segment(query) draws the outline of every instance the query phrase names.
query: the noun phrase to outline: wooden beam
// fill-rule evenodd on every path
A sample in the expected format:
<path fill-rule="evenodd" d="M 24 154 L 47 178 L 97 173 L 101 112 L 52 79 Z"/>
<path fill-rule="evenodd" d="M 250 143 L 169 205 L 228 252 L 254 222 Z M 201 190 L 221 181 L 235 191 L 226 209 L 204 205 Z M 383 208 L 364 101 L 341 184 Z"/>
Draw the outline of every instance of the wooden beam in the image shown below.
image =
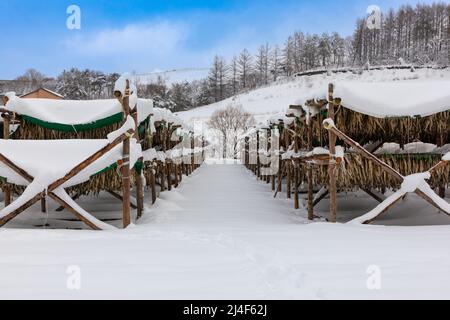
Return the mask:
<path fill-rule="evenodd" d="M 99 228 L 93 223 L 82 215 L 75 209 L 62 199 L 52 192 L 51 192 L 47 195 L 51 198 L 56 202 L 63 207 L 68 211 L 75 215 L 79 220 L 83 222 L 91 228 L 91 229 L 96 230 L 102 230 Z"/>
<path fill-rule="evenodd" d="M 119 194 L 114 191 L 110 190 L 106 190 L 106 192 L 113 196 L 115 198 L 121 201 L 122 202 L 123 202 L 123 198 L 122 195 Z M 133 204 L 130 200 L 130 207 L 134 209 L 136 209 L 139 207 L 135 204 Z"/>
<path fill-rule="evenodd" d="M 404 178 L 399 172 L 369 152 L 365 149 L 359 144 L 349 137 L 342 132 L 333 125 L 325 121 L 324 126 L 327 130 L 337 136 L 345 142 L 356 150 L 362 156 L 378 165 L 381 169 L 390 175 L 395 179 L 400 182 L 402 182 Z"/>
<path fill-rule="evenodd" d="M 307 167 L 308 190 L 308 220 L 313 221 L 314 219 L 314 201 L 313 196 L 314 198 L 313 191 L 314 187 L 313 182 L 313 169 L 311 164 L 308 164 Z M 309 123 L 308 126 L 308 149 L 311 151 L 313 148 L 313 128 L 311 123 Z"/>
<path fill-rule="evenodd" d="M 43 192 L 36 195 L 36 196 L 29 200 L 25 203 L 1 219 L 0 220 L 0 226 L 2 226 L 30 207 L 40 200 L 43 197 L 45 197 L 45 192 Z"/>
<path fill-rule="evenodd" d="M 4 195 L 4 206 L 6 207 L 12 202 L 11 186 L 9 183 L 5 182 L 3 189 Z M 8 138 L 9 140 L 10 128 L 10 117 L 11 116 L 7 115 L 3 117 L 3 139 L 7 140 Z"/>
<path fill-rule="evenodd" d="M 78 194 L 74 194 L 76 195 L 72 197 L 72 201 L 73 199 L 74 201 L 80 198 L 81 196 L 81 194 L 77 193 Z M 61 206 L 56 209 L 55 210 L 55 211 L 60 212 L 64 210 L 66 208 L 63 206 Z"/>
<path fill-rule="evenodd" d="M 362 190 L 378 202 L 381 203 L 386 199 L 385 197 L 381 197 L 380 195 L 373 191 L 367 188 L 361 188 L 361 190 Z"/>
<path fill-rule="evenodd" d="M 335 159 L 331 158 L 335 155 L 336 151 L 336 135 L 333 131 L 329 131 L 329 143 L 330 161 L 328 169 L 329 181 L 330 205 L 330 222 L 335 223 L 337 222 L 337 186 L 335 170 L 336 168 L 336 163 Z M 333 84 L 329 84 L 328 91 L 328 102 L 329 100 L 328 109 L 328 117 L 334 121 L 335 117 L 335 110 L 334 99 L 333 94 L 334 88 Z"/>
<path fill-rule="evenodd" d="M 313 207 L 317 206 L 319 203 L 329 195 L 329 191 L 327 189 L 325 192 L 321 194 L 318 198 L 313 201 Z"/>

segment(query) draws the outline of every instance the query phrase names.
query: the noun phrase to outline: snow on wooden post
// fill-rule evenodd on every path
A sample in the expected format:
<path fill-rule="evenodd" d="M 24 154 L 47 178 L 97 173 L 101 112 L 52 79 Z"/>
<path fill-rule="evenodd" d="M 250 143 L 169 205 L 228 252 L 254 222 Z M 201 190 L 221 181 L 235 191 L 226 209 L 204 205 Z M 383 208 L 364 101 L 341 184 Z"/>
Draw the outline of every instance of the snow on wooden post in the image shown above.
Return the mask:
<path fill-rule="evenodd" d="M 336 143 L 337 137 L 332 131 L 328 131 L 329 135 L 329 143 L 330 161 L 328 169 L 329 179 L 330 208 L 330 222 L 335 223 L 337 220 L 337 191 L 335 170 L 336 168 L 335 154 L 336 152 Z M 334 91 L 334 85 L 329 83 L 328 92 L 328 118 L 335 120 L 335 109 L 333 93 Z"/>
<path fill-rule="evenodd" d="M 123 207 L 123 226 L 124 228 L 128 227 L 131 222 L 131 215 L 130 192 L 131 185 L 130 180 L 130 139 L 128 136 L 123 142 L 123 154 L 121 170 L 122 178 L 122 189 L 123 199 L 122 203 Z M 125 86 L 124 90 L 115 90 L 114 94 L 119 100 L 121 102 L 125 121 L 130 114 L 129 100 L 130 92 L 130 83 L 129 79 L 125 79 Z"/>
<path fill-rule="evenodd" d="M 3 139 L 9 139 L 10 129 L 10 114 L 8 113 L 4 113 L 3 115 L 2 113 L 3 121 Z M 5 183 L 3 188 L 4 194 L 4 205 L 5 207 L 11 204 L 11 186 L 7 183 Z M 8 98 L 4 97 L 5 101 L 4 99 L 5 105 L 6 103 Z"/>

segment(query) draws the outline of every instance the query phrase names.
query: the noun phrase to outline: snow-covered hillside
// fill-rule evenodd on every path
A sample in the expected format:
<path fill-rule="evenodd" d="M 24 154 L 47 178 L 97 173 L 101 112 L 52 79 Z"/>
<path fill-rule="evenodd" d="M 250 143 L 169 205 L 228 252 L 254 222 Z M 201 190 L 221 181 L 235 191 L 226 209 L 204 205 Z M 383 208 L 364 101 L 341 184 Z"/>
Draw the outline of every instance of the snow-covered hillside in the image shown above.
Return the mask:
<path fill-rule="evenodd" d="M 140 75 L 136 75 L 135 79 L 141 84 L 157 83 L 158 79 L 162 79 L 169 88 L 173 83 L 191 82 L 195 80 L 200 80 L 206 78 L 208 74 L 209 69 L 203 68 L 188 68 L 182 69 L 163 71 L 156 71 L 149 74 Z"/>
<path fill-rule="evenodd" d="M 349 72 L 333 73 L 310 76 L 304 76 L 277 82 L 268 86 L 244 93 L 216 103 L 177 114 L 186 122 L 197 121 L 205 121 L 211 116 L 213 112 L 231 105 L 235 106 L 240 105 L 247 111 L 253 113 L 258 123 L 264 123 L 272 116 L 284 113 L 291 104 L 301 103 L 307 99 L 313 97 L 325 96 L 327 91 L 328 84 L 337 81 L 354 81 L 377 82 L 418 80 L 429 81 L 435 80 L 450 79 L 450 69 L 418 69 L 414 70 L 406 69 L 392 69 L 363 71 L 362 74 Z"/>

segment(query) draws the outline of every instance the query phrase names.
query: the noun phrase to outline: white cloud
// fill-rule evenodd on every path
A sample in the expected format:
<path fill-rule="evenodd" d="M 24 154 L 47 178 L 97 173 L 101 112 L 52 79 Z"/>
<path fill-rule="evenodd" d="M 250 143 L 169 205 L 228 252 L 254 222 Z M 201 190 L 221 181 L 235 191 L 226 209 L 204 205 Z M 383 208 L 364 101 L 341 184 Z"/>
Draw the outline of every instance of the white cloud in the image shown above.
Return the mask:
<path fill-rule="evenodd" d="M 131 24 L 119 29 L 111 29 L 103 30 L 93 34 L 87 35 L 82 35 L 66 40 L 65 44 L 68 49 L 86 55 L 107 55 L 128 54 L 135 55 L 135 54 L 155 56 L 162 56 L 173 51 L 177 48 L 180 47 L 187 37 L 189 29 L 186 25 L 179 23 L 172 23 L 168 21 L 161 21 L 156 23 L 140 24 Z"/>

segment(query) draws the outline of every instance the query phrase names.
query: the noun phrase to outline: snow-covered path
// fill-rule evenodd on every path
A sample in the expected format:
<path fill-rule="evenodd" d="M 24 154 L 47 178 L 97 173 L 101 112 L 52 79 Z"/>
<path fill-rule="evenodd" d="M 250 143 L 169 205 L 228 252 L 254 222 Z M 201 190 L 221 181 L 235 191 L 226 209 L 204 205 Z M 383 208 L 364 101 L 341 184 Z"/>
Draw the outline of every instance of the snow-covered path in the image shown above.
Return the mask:
<path fill-rule="evenodd" d="M 86 231 L 0 229 L 0 298 L 125 298 L 148 299 L 242 299 L 280 298 L 284 299 L 377 298 L 450 298 L 450 257 L 447 246 L 450 241 L 450 226 L 418 227 L 358 227 L 339 224 L 317 223 L 309 224 L 292 210 L 292 201 L 274 198 L 269 186 L 255 179 L 242 165 L 205 165 L 184 181 L 178 189 L 164 193 L 154 206 L 148 209 L 143 219 L 127 230 L 98 232 Z M 369 266 L 376 266 L 381 273 L 381 290 L 369 290 L 367 285 Z M 69 290 L 66 282 L 74 277 L 66 273 L 70 265 L 81 271 L 81 290 Z"/>

